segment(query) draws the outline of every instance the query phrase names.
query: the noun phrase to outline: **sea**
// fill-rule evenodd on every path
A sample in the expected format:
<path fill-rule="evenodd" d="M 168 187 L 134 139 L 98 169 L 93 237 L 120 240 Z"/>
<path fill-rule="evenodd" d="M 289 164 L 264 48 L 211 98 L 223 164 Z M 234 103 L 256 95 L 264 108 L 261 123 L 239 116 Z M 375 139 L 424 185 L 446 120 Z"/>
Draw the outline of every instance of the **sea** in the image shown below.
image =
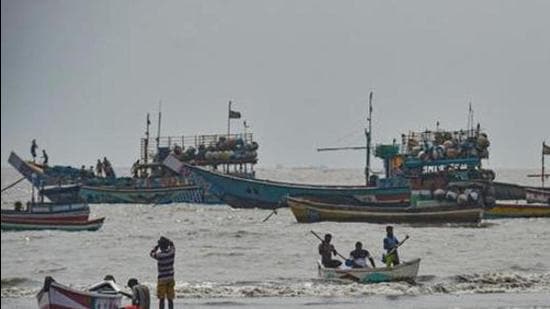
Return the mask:
<path fill-rule="evenodd" d="M 36 294 L 40 289 L 46 276 L 52 276 L 56 281 L 78 289 L 85 289 L 111 273 L 122 288 L 132 276 L 149 287 L 152 293 L 152 309 L 159 305 L 155 298 L 156 262 L 148 255 L 160 236 L 169 237 L 176 246 L 175 276 L 176 280 L 176 308 L 383 308 L 550 308 L 550 218 L 486 220 L 475 226 L 447 225 L 429 226 L 393 225 L 397 238 L 411 237 L 400 249 L 400 259 L 422 258 L 419 275 L 415 283 L 401 282 L 366 284 L 322 280 L 317 277 L 318 241 L 310 232 L 331 233 L 336 249 L 345 255 L 352 250 L 356 241 L 361 241 L 381 266 L 382 242 L 385 235 L 385 225 L 380 224 L 327 222 L 311 224 L 298 224 L 288 209 L 283 209 L 263 222 L 272 211 L 256 209 L 233 209 L 225 205 L 176 204 L 166 205 L 121 204 L 116 205 L 91 205 L 91 218 L 106 217 L 104 227 L 94 232 L 31 231 L 1 232 L 1 308 L 37 308 Z M 292 168 L 257 169 L 257 177 L 305 183 L 334 184 L 361 184 L 363 178 L 362 169 Z M 538 186 L 538 180 L 525 177 L 538 171 L 521 169 L 497 170 L 497 180 Z M 13 202 L 29 200 L 31 189 L 28 183 L 23 182 L 1 194 L 3 208 L 13 207 Z M 18 179 L 20 174 L 10 168 L 1 168 L 2 188 Z"/>

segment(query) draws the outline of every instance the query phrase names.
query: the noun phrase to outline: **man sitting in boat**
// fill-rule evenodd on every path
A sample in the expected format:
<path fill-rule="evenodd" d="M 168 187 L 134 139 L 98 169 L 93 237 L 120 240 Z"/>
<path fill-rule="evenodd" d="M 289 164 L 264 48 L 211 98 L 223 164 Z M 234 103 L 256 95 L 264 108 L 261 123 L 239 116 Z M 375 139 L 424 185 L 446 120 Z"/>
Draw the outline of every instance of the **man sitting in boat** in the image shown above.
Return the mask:
<path fill-rule="evenodd" d="M 384 247 L 387 253 L 383 256 L 383 260 L 386 264 L 387 268 L 393 265 L 397 265 L 400 263 L 398 253 L 396 247 L 397 247 L 399 243 L 398 239 L 394 236 L 393 231 L 393 227 L 391 226 L 387 226 L 386 229 L 387 234 L 386 239 L 385 237 L 383 241 Z M 391 254 L 389 253 L 393 250 Z"/>
<path fill-rule="evenodd" d="M 332 259 L 332 254 L 337 255 L 337 252 L 332 244 L 330 244 L 332 238 L 331 234 L 326 234 L 324 238 L 324 240 L 320 245 L 319 243 L 318 251 L 322 258 L 321 261 L 323 265 L 327 268 L 336 268 L 340 266 L 342 264 L 341 261 Z"/>
<path fill-rule="evenodd" d="M 364 268 L 368 267 L 366 259 L 368 258 L 373 268 L 375 268 L 376 267 L 373 259 L 369 252 L 367 250 L 363 249 L 362 244 L 361 242 L 356 242 L 355 246 L 355 250 L 354 250 L 350 252 L 350 257 L 352 261 L 352 265 L 351 263 L 352 268 Z"/>

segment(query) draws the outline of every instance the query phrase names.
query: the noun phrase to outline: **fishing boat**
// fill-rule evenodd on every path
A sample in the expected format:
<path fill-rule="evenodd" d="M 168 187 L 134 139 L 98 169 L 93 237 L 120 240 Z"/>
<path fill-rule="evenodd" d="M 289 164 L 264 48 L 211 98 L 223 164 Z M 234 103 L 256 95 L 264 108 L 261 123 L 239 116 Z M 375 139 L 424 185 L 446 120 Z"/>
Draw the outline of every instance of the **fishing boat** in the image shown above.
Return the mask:
<path fill-rule="evenodd" d="M 550 217 L 550 188 L 545 187 L 545 178 L 549 178 L 550 174 L 545 173 L 545 165 L 544 160 L 546 155 L 550 155 L 550 147 L 543 142 L 542 144 L 541 159 L 541 174 L 526 175 L 529 177 L 540 177 L 541 183 L 541 187 L 526 187 L 524 196 L 514 201 L 497 201 L 495 206 L 487 210 L 484 215 L 487 219 L 512 218 L 525 218 Z"/>
<path fill-rule="evenodd" d="M 272 209 L 285 206 L 284 196 L 309 196 L 317 198 L 322 198 L 336 202 L 360 203 L 367 202 L 373 204 L 391 204 L 400 205 L 409 201 L 409 190 L 406 186 L 390 188 L 381 188 L 361 186 L 334 186 L 299 184 L 256 179 L 243 178 L 212 171 L 185 163 L 172 156 L 168 156 L 164 163 L 170 169 L 193 179 L 194 182 L 206 187 L 208 191 L 212 192 L 229 205 L 236 208 L 257 208 Z"/>
<path fill-rule="evenodd" d="M 89 206 L 86 204 L 81 203 L 75 204 L 66 204 L 43 202 L 28 202 L 27 209 L 23 209 L 21 202 L 15 202 L 15 209 L 1 209 L 1 220 L 2 224 L 10 222 L 25 222 L 27 221 L 35 223 L 78 222 L 84 222 L 88 220 L 90 211 Z"/>
<path fill-rule="evenodd" d="M 463 207 L 458 206 L 453 202 L 444 201 L 422 206 L 400 207 L 375 207 L 342 205 L 317 202 L 300 198 L 287 197 L 287 203 L 296 219 L 300 223 L 311 223 L 324 221 L 345 222 L 391 223 L 414 223 L 431 224 L 454 223 L 479 223 L 482 217 L 484 209 L 480 206 L 472 207 L 465 206 Z"/>
<path fill-rule="evenodd" d="M 164 165 L 179 174 L 192 179 L 194 183 L 204 187 L 232 207 L 241 208 L 265 208 L 269 209 L 288 206 L 285 197 L 307 197 L 307 199 L 326 203 L 359 206 L 372 206 L 401 207 L 416 203 L 411 199 L 428 195 L 457 181 L 478 181 L 485 184 L 491 183 L 494 178 L 494 172 L 481 168 L 481 159 L 488 157 L 489 142 L 486 134 L 478 128 L 458 131 L 445 131 L 441 130 L 418 132 L 410 132 L 408 136 L 404 134 L 402 143 L 380 144 L 375 146 L 375 156 L 384 161 L 385 177 L 380 179 L 377 175 L 370 175 L 370 129 L 366 130 L 367 146 L 346 147 L 342 149 L 367 149 L 367 160 L 365 172 L 365 185 L 353 186 L 332 186 L 289 183 L 257 179 L 245 179 L 228 175 L 186 164 L 174 156 L 169 156 L 163 161 Z M 324 148 L 318 150 L 337 150 L 341 148 Z"/>
<path fill-rule="evenodd" d="M 119 292 L 118 294 L 119 289 L 113 284 L 109 284 L 111 288 L 102 290 L 102 292 L 94 292 L 77 290 L 57 282 L 51 277 L 47 276 L 45 279 L 43 287 L 36 296 L 38 303 L 39 309 L 59 309 L 63 308 L 80 309 L 117 309 L 121 308 L 122 296 Z"/>
<path fill-rule="evenodd" d="M 420 258 L 409 261 L 403 262 L 392 267 L 368 268 L 327 268 L 322 265 L 321 261 L 317 261 L 318 273 L 320 278 L 330 280 L 349 280 L 361 283 L 374 283 L 394 281 L 414 281 L 418 273 L 421 259 Z"/>
<path fill-rule="evenodd" d="M 99 230 L 102 226 L 105 219 L 104 217 L 96 219 L 83 221 L 48 221 L 20 220 L 2 220 L 1 225 L 1 230 L 52 230 L 75 231 L 94 231 Z"/>
<path fill-rule="evenodd" d="M 148 113 L 145 137 L 140 139 L 140 158 L 131 166 L 132 177 L 115 177 L 112 167 L 108 177 L 101 177 L 88 170 L 56 165 L 50 166 L 24 160 L 12 151 L 8 162 L 27 179 L 40 189 L 46 197 L 55 202 L 72 202 L 80 200 L 90 203 L 131 203 L 148 204 L 191 203 L 222 204 L 219 198 L 195 184 L 188 178 L 177 174 L 163 166 L 162 162 L 170 153 L 186 163 L 240 177 L 251 178 L 255 176 L 254 166 L 258 161 L 257 155 L 258 143 L 253 140 L 253 133 L 231 134 L 228 125 L 228 134 L 215 134 L 184 136 L 160 136 L 161 114 L 159 113 L 158 135 L 155 139 L 156 143 L 151 142 L 149 130 L 150 122 Z M 235 117 L 235 113 L 230 113 L 228 120 Z"/>
<path fill-rule="evenodd" d="M 536 203 L 527 203 L 517 201 L 519 202 L 498 202 L 492 209 L 487 209 L 484 213 L 484 218 L 488 219 L 511 218 L 527 218 L 546 217 L 550 217 L 550 207 L 548 204 Z"/>

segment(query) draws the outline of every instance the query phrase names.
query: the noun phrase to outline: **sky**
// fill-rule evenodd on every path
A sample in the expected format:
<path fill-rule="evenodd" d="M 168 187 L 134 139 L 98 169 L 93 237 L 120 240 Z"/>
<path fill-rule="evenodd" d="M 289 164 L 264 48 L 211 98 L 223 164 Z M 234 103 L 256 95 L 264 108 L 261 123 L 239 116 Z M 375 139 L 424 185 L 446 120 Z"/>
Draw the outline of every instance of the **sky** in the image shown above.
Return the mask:
<path fill-rule="evenodd" d="M 540 166 L 541 142 L 550 138 L 550 1 L 323 1 L 319 0 L 289 1 L 102 1 L 7 0 L 1 2 L 1 165 L 6 168 L 9 154 L 13 150 L 28 158 L 31 139 L 36 138 L 39 148 L 47 150 L 51 164 L 80 166 L 91 164 L 106 155 L 115 166 L 129 166 L 139 157 L 139 138 L 144 135 L 146 113 L 152 113 L 153 124 L 162 100 L 162 135 L 189 135 L 227 132 L 227 101 L 232 100 L 234 109 L 242 113 L 243 119 L 232 121 L 232 132 L 241 133 L 245 118 L 259 145 L 259 167 L 293 166 L 364 167 L 365 154 L 361 151 L 317 152 L 318 147 L 363 145 L 369 92 L 374 90 L 373 139 L 375 143 L 390 142 L 405 132 L 433 128 L 438 120 L 444 129 L 466 128 L 469 101 L 475 112 L 475 119 L 487 132 L 491 141 L 489 167 L 519 168 Z"/>

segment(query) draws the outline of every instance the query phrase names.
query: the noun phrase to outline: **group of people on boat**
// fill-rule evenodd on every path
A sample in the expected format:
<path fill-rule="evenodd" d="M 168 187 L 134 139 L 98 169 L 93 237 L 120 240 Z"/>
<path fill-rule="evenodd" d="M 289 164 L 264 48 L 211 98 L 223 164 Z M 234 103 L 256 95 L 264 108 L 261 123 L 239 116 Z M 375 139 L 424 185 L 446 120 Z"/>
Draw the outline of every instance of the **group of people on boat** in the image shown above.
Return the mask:
<path fill-rule="evenodd" d="M 318 251 L 321 256 L 321 262 L 325 268 L 337 268 L 343 265 L 341 261 L 332 257 L 335 256 L 339 256 L 345 260 L 345 265 L 354 268 L 364 268 L 369 267 L 367 264 L 367 258 L 373 268 L 377 268 L 373 258 L 369 251 L 363 248 L 363 244 L 359 241 L 355 243 L 355 249 L 351 251 L 347 259 L 337 252 L 333 244 L 331 244 L 332 238 L 332 234 L 325 234 L 324 239 L 318 247 Z M 393 226 L 386 226 L 386 236 L 383 241 L 383 247 L 386 252 L 383 256 L 382 260 L 386 265 L 387 267 L 391 267 L 400 263 L 397 248 L 399 247 L 400 243 L 393 233 Z"/>
<path fill-rule="evenodd" d="M 30 151 L 33 158 L 33 162 L 36 162 L 37 152 L 38 146 L 36 142 L 36 139 L 33 139 L 31 143 L 31 146 Z M 47 154 L 45 149 L 43 149 L 42 152 L 42 164 L 43 166 L 47 166 L 48 164 L 49 158 Z"/>
<path fill-rule="evenodd" d="M 96 164 L 95 171 L 95 176 L 98 177 L 114 178 L 115 174 L 111 164 L 109 160 L 105 157 L 104 158 L 102 162 L 101 159 L 98 159 Z"/>

